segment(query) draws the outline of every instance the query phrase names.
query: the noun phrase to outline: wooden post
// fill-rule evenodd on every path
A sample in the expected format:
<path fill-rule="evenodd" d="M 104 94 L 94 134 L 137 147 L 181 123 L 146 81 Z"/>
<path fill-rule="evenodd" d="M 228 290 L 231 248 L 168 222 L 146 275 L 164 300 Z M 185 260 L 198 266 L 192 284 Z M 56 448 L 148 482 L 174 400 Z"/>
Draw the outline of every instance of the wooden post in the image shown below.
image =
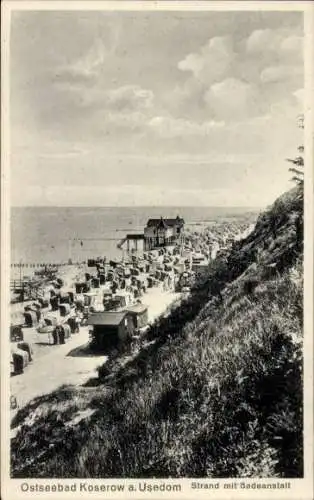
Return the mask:
<path fill-rule="evenodd" d="M 70 262 L 72 259 L 72 241 L 73 240 L 69 239 L 68 244 L 68 261 Z"/>

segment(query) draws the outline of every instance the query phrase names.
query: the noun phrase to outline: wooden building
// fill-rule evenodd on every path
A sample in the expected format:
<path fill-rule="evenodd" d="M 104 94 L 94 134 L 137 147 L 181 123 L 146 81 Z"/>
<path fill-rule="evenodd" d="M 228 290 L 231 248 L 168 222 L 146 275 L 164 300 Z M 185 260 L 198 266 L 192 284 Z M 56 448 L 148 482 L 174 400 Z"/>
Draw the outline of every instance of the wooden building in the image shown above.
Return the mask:
<path fill-rule="evenodd" d="M 185 223 L 183 219 L 178 216 L 175 218 L 165 218 L 161 217 L 158 219 L 149 219 L 146 226 L 144 230 L 145 244 L 145 249 L 148 250 L 153 248 L 175 244 L 181 241 L 184 229 L 184 225 Z"/>
<path fill-rule="evenodd" d="M 148 308 L 145 304 L 138 303 L 127 307 L 126 311 L 130 316 L 132 318 L 134 329 L 137 330 L 146 326 L 147 326 L 148 322 Z"/>
<path fill-rule="evenodd" d="M 87 320 L 87 324 L 93 327 L 91 346 L 97 350 L 102 350 L 113 347 L 117 347 L 131 338 L 131 337 L 134 332 L 134 325 L 131 316 L 125 311 L 118 312 L 109 311 L 105 312 L 91 313 Z"/>

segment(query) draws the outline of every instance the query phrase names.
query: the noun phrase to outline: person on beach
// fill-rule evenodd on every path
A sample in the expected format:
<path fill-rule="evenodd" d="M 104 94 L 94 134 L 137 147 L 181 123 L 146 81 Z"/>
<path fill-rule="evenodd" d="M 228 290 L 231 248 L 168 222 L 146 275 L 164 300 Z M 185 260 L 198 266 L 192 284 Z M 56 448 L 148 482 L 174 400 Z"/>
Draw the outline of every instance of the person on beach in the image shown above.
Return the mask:
<path fill-rule="evenodd" d="M 58 343 L 58 331 L 57 327 L 52 331 L 53 345 L 59 344 Z"/>
<path fill-rule="evenodd" d="M 61 344 L 65 344 L 65 332 L 63 327 L 62 326 L 58 328 L 58 332 L 59 342 Z"/>

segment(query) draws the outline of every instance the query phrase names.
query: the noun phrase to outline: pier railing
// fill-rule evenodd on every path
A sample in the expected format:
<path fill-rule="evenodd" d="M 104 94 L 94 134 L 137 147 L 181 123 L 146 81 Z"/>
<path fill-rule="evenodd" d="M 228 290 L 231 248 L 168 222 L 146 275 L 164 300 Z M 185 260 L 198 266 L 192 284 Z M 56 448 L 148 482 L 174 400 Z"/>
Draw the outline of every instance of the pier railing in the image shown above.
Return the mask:
<path fill-rule="evenodd" d="M 11 263 L 10 265 L 11 269 L 29 269 L 50 268 L 57 268 L 65 266 L 74 265 L 78 265 L 82 263 L 80 260 L 80 262 L 76 262 L 70 261 L 72 262 L 61 262 L 63 263 L 57 262 L 58 263 L 52 262 L 44 263 L 40 262 L 34 263 Z"/>

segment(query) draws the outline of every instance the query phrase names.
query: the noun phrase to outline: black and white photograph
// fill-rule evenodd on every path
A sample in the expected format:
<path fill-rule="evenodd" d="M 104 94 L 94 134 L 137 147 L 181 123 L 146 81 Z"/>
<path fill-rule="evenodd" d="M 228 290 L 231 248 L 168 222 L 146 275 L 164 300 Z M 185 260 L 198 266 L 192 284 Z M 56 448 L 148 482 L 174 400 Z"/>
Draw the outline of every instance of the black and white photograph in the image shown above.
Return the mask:
<path fill-rule="evenodd" d="M 292 481 L 310 479 L 305 450 L 313 441 L 305 432 L 306 411 L 312 411 L 312 399 L 305 400 L 305 369 L 311 384 L 312 342 L 311 289 L 305 299 L 304 282 L 311 283 L 312 268 L 305 272 L 305 256 L 313 237 L 306 230 L 306 184 L 312 181 L 308 115 L 310 107 L 306 100 L 306 9 L 297 2 L 279 2 L 291 5 L 285 11 L 245 1 L 246 8 L 212 8 L 180 8 L 184 2 L 129 2 L 116 8 L 105 3 L 47 2 L 12 2 L 6 21 L 6 100 L 8 149 L 2 181 L 5 187 L 7 247 L 5 291 L 1 295 L 5 321 L 1 329 L 9 359 L 1 364 L 8 380 L 5 395 L 10 481 L 17 480 L 19 497 L 57 498 L 71 492 L 82 498 L 128 493 L 125 480 L 133 480 L 132 498 L 164 498 L 168 494 L 228 498 L 244 493 L 252 498 L 296 498 Z M 102 491 L 90 480 L 101 480 Z"/>

